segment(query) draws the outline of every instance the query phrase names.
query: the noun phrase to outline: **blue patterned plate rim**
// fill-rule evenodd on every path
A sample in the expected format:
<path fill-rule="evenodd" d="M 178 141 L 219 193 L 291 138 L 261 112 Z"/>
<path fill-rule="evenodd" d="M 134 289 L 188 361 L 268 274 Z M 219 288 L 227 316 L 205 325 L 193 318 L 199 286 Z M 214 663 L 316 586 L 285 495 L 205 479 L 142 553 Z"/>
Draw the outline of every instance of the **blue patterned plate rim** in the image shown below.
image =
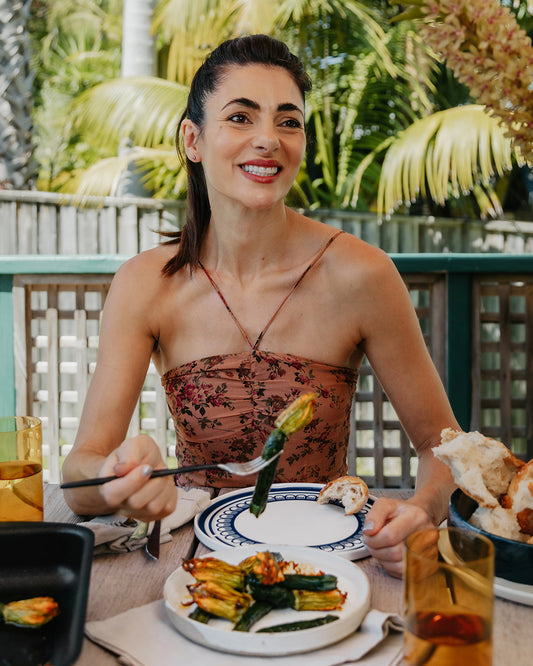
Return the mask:
<path fill-rule="evenodd" d="M 196 535 L 203 544 L 210 548 L 216 549 L 225 546 L 245 546 L 263 543 L 242 533 L 235 527 L 235 521 L 244 511 L 248 511 L 254 487 L 241 488 L 214 499 L 207 508 L 195 517 L 194 528 Z M 351 559 L 359 559 L 367 555 L 367 550 L 362 537 L 362 528 L 365 516 L 373 505 L 373 498 L 369 498 L 368 502 L 356 516 L 355 527 L 353 531 L 344 538 L 330 543 L 310 544 L 305 545 L 327 552 L 332 552 Z M 272 485 L 268 498 L 268 503 L 293 500 L 316 501 L 318 495 L 324 484 L 310 483 L 281 483 Z M 333 503 L 341 506 L 339 502 Z"/>

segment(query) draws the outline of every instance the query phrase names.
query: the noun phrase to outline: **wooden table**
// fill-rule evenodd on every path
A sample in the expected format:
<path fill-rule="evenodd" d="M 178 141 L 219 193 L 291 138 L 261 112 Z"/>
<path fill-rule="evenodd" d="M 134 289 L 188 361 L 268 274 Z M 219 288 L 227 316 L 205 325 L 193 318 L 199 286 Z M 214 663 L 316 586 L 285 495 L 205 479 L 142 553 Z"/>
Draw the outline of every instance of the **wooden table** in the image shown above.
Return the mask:
<path fill-rule="evenodd" d="M 144 549 L 125 554 L 98 555 L 94 559 L 92 568 L 87 613 L 87 621 L 105 619 L 132 608 L 161 599 L 165 579 L 181 565 L 182 559 L 209 552 L 195 537 L 191 522 L 172 533 L 172 541 L 161 545 L 160 559 L 156 562 L 146 556 Z M 496 599 L 494 613 L 494 666 L 524 666 L 533 662 L 533 607 Z M 372 557 L 356 562 L 369 577 L 371 588 L 371 608 L 402 614 L 402 581 L 387 575 Z M 45 520 L 53 522 L 79 522 L 79 518 L 72 513 L 64 501 L 62 491 L 56 486 L 48 485 L 45 489 Z M 119 663 L 114 655 L 85 639 L 80 657 L 75 666 L 115 666 Z M 407 498 L 411 491 L 371 489 L 372 494 L 376 496 L 384 495 Z"/>

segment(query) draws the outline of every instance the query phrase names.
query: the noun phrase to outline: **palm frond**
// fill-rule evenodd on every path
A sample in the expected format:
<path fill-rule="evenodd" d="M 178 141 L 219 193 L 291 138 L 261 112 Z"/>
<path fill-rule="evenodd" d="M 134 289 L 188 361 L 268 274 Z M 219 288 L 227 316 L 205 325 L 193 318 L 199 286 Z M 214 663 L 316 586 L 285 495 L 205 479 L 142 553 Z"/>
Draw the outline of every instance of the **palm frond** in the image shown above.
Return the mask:
<path fill-rule="evenodd" d="M 161 34 L 164 39 L 169 40 L 175 35 L 184 32 L 189 34 L 202 29 L 202 24 L 216 14 L 227 14 L 228 10 L 234 11 L 235 0 L 167 0 L 160 3 L 156 9 L 153 24 L 153 29 Z"/>
<path fill-rule="evenodd" d="M 379 21 L 378 14 L 363 3 L 353 0 L 281 0 L 275 21 L 277 28 L 282 31 L 288 29 L 299 45 L 297 50 L 299 55 L 305 60 L 305 53 L 313 49 L 313 44 L 326 63 L 327 57 L 335 54 L 324 49 L 323 44 L 327 40 L 335 44 L 335 52 L 340 55 L 370 50 L 377 54 L 381 68 L 392 76 L 397 76 L 397 68 L 386 46 L 386 33 Z M 291 31 L 291 27 L 298 27 Z"/>
<path fill-rule="evenodd" d="M 272 0 L 234 0 L 237 7 L 236 15 L 235 30 L 235 34 L 252 34 L 257 33 L 272 34 L 274 30 L 275 22 L 276 7 L 280 1 Z"/>
<path fill-rule="evenodd" d="M 166 188 L 164 193 L 167 197 L 172 193 L 183 189 L 185 177 L 184 172 L 174 151 L 166 148 L 149 149 L 136 147 L 123 156 L 106 158 L 98 161 L 85 170 L 78 172 L 61 186 L 59 190 L 64 193 L 76 193 L 82 200 L 87 197 L 100 197 L 116 195 L 121 178 L 128 168 L 139 174 L 140 181 L 146 186 L 151 187 L 164 179 L 172 181 L 172 185 Z"/>
<path fill-rule="evenodd" d="M 188 86 L 195 73 L 207 55 L 222 41 L 232 36 L 236 36 L 236 24 L 239 18 L 240 4 L 239 0 L 168 0 L 159 5 L 155 13 L 153 29 L 159 33 L 163 41 L 168 45 L 164 52 L 166 56 L 166 78 Z"/>
<path fill-rule="evenodd" d="M 511 169 L 513 157 L 520 161 L 520 156 L 513 150 L 510 142 L 505 136 L 505 131 L 497 121 L 486 113 L 482 105 L 468 105 L 438 112 L 416 122 L 395 137 L 384 157 L 378 191 L 377 207 L 379 216 L 390 213 L 403 203 L 410 203 L 420 196 L 428 196 L 441 205 L 452 196 L 459 196 L 473 191 L 476 185 L 488 187 L 490 178 Z M 482 212 L 486 214 L 492 214 L 487 206 Z"/>
<path fill-rule="evenodd" d="M 121 175 L 128 166 L 128 162 L 126 158 L 112 157 L 101 160 L 92 165 L 86 170 L 74 172 L 68 180 L 59 188 L 59 192 L 79 195 L 81 204 L 86 197 L 92 196 L 101 197 L 109 196 L 115 191 Z M 62 175 L 58 178 L 61 182 Z"/>
<path fill-rule="evenodd" d="M 109 147 L 110 151 L 115 150 L 123 139 L 128 138 L 135 145 L 153 147 L 163 144 L 172 145 L 178 121 L 185 106 L 189 89 L 176 83 L 153 77 L 127 77 L 106 82 L 92 88 L 81 95 L 77 100 L 74 109 L 74 123 L 84 135 L 89 135 L 97 144 Z M 105 122 L 101 121 L 105 114 Z"/>

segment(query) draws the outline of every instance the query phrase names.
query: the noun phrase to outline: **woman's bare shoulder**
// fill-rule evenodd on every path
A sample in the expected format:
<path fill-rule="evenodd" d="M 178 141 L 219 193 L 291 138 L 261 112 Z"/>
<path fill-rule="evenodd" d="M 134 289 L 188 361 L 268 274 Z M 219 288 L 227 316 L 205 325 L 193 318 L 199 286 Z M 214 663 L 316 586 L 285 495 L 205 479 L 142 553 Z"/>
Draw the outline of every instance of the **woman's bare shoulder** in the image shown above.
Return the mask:
<path fill-rule="evenodd" d="M 309 217 L 300 213 L 293 213 L 299 222 L 300 237 L 313 238 L 321 239 L 326 241 L 333 236 L 338 234 L 333 247 L 339 250 L 338 255 L 345 256 L 347 261 L 352 261 L 356 258 L 363 261 L 388 263 L 389 260 L 387 254 L 383 250 L 364 241 L 348 231 L 344 231 L 332 225 Z"/>
<path fill-rule="evenodd" d="M 118 269 L 113 279 L 107 299 L 112 303 L 115 308 L 119 301 L 122 309 L 127 307 L 129 311 L 150 313 L 161 301 L 172 287 L 177 286 L 173 278 L 167 278 L 162 272 L 165 265 L 175 251 L 171 246 L 162 246 L 144 251 L 126 260 Z"/>
<path fill-rule="evenodd" d="M 345 232 L 339 236 L 332 245 L 329 259 L 333 270 L 344 281 L 354 278 L 358 284 L 365 283 L 371 283 L 378 279 L 395 276 L 397 272 L 393 262 L 386 252 L 380 248 L 372 245 L 349 233 Z"/>
<path fill-rule="evenodd" d="M 119 279 L 122 281 L 135 281 L 140 280 L 145 284 L 150 281 L 159 282 L 163 277 L 163 269 L 166 264 L 174 255 L 176 251 L 176 246 L 163 245 L 143 251 L 136 255 L 128 259 L 121 265 L 116 274 L 115 279 Z"/>

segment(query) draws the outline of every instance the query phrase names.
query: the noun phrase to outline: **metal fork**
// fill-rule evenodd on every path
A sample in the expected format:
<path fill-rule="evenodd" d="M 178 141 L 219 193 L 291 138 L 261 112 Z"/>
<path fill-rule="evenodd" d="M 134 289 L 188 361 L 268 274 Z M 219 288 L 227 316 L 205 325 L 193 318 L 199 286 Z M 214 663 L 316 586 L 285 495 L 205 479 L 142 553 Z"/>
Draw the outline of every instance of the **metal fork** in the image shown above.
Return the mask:
<path fill-rule="evenodd" d="M 219 469 L 227 472 L 233 475 L 237 475 L 241 476 L 254 474 L 270 464 L 281 455 L 281 451 L 269 459 L 265 459 L 259 456 L 249 461 L 241 463 L 237 462 L 205 464 L 173 468 L 159 469 L 155 470 L 151 473 L 150 478 L 179 474 L 210 469 Z M 62 483 L 60 488 L 75 488 L 79 487 L 100 485 L 113 480 L 120 478 L 119 476 L 107 476 Z"/>

